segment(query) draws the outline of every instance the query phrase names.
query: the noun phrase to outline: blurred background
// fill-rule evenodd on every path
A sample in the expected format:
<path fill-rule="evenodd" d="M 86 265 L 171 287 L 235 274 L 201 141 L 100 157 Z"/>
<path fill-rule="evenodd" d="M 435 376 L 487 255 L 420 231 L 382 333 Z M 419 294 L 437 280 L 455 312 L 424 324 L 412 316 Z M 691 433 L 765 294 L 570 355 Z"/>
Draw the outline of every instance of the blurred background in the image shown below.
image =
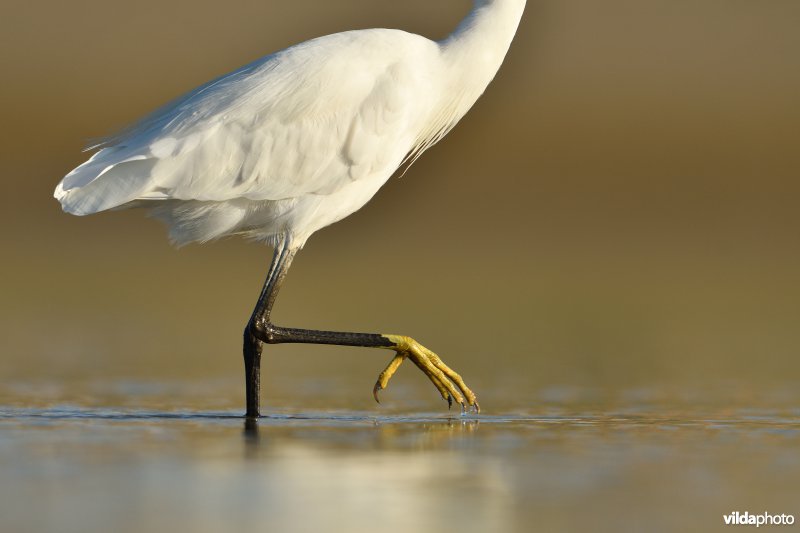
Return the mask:
<path fill-rule="evenodd" d="M 516 39 L 496 80 L 459 126 L 402 178 L 393 178 L 362 211 L 314 235 L 298 258 L 277 302 L 275 321 L 288 326 L 410 334 L 440 353 L 480 394 L 485 409 L 532 408 L 545 387 L 593 386 L 614 390 L 656 386 L 731 391 L 756 399 L 796 383 L 800 369 L 800 256 L 798 252 L 800 141 L 800 5 L 797 1 L 530 0 Z M 467 0 L 232 2 L 143 0 L 133 4 L 91 0 L 32 2 L 7 0 L 0 23 L 3 118 L 0 168 L 6 188 L 0 211 L 5 232 L 0 292 L 0 381 L 33 384 L 36 398 L 46 394 L 45 384 L 110 379 L 220 381 L 214 398 L 203 387 L 191 393 L 216 407 L 243 405 L 241 335 L 272 255 L 268 248 L 236 239 L 173 250 L 159 224 L 135 210 L 78 218 L 63 214 L 51 194 L 60 178 L 89 155 L 80 151 L 92 139 L 109 134 L 185 91 L 263 55 L 314 36 L 355 28 L 399 27 L 434 38 L 444 37 L 470 8 Z M 368 391 L 390 353 L 328 347 L 284 346 L 266 349 L 263 369 L 266 407 L 325 405 L 377 410 Z M 409 366 L 384 396 L 405 405 L 404 391 L 419 389 L 418 405 L 439 409 L 435 391 Z M 297 402 L 298 382 L 330 391 Z"/>

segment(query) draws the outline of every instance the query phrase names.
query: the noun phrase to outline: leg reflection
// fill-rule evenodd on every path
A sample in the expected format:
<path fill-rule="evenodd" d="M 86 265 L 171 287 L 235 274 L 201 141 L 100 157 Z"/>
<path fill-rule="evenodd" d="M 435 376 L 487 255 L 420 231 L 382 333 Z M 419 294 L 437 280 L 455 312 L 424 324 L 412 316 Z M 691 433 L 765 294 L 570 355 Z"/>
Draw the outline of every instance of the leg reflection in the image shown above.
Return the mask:
<path fill-rule="evenodd" d="M 242 433 L 248 455 L 252 452 L 256 450 L 258 445 L 260 436 L 259 433 L 258 418 L 246 417 L 244 421 L 243 433 Z"/>

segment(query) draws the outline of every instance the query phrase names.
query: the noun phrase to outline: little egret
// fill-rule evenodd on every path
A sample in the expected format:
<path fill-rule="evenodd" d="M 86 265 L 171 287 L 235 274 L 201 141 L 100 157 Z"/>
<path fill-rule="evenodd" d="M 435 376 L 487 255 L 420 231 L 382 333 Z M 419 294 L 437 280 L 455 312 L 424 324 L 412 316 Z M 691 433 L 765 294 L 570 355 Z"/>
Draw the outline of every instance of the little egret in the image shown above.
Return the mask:
<path fill-rule="evenodd" d="M 472 10 L 451 35 L 438 42 L 400 30 L 376 29 L 349 31 L 316 38 L 272 54 L 195 89 L 90 149 L 99 149 L 92 157 L 65 176 L 53 193 L 66 212 L 80 216 L 116 208 L 144 207 L 167 225 L 174 243 L 204 242 L 229 235 L 241 235 L 270 244 L 275 250 L 262 291 L 244 333 L 247 417 L 259 417 L 260 365 L 263 344 L 306 343 L 382 348 L 396 352 L 372 389 L 376 400 L 404 359 L 409 358 L 428 378 L 447 402 L 479 410 L 474 392 L 438 356 L 410 337 L 399 335 L 324 331 L 279 327 L 269 318 L 279 289 L 295 255 L 312 233 L 359 210 L 402 164 L 411 164 L 426 150 L 443 138 L 474 104 L 496 74 L 510 46 L 525 7 L 525 0 L 475 0 Z"/>

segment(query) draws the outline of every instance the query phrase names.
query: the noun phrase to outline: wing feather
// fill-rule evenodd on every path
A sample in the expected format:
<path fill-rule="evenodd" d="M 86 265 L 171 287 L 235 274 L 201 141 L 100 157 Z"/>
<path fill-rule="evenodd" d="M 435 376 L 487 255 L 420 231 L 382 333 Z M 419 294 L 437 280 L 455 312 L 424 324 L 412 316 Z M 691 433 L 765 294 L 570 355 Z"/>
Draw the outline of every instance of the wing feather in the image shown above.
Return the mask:
<path fill-rule="evenodd" d="M 437 45 L 423 38 L 396 30 L 365 30 L 336 34 L 309 41 L 264 58 L 205 85 L 154 112 L 136 124 L 94 146 L 101 148 L 92 158 L 65 177 L 55 193 L 67 210 L 80 214 L 99 211 L 137 200 L 164 199 L 219 201 L 241 198 L 256 200 L 278 200 L 306 194 L 326 194 L 375 172 L 392 172 L 406 154 L 413 150 L 428 111 L 424 102 L 412 98 L 426 82 L 426 73 L 408 62 L 423 52 L 432 54 Z"/>

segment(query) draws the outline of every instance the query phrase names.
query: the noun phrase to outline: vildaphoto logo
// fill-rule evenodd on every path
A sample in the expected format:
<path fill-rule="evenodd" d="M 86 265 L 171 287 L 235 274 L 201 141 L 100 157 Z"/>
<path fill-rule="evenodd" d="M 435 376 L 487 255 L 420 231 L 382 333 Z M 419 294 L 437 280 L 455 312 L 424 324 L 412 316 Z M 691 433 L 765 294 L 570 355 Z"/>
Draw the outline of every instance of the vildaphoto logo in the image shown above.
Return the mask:
<path fill-rule="evenodd" d="M 748 512 L 741 513 L 737 511 L 723 516 L 725 525 L 749 525 L 758 527 L 766 525 L 794 525 L 795 519 L 793 515 L 787 514 L 771 515 L 765 511 L 763 514 L 752 514 Z"/>

